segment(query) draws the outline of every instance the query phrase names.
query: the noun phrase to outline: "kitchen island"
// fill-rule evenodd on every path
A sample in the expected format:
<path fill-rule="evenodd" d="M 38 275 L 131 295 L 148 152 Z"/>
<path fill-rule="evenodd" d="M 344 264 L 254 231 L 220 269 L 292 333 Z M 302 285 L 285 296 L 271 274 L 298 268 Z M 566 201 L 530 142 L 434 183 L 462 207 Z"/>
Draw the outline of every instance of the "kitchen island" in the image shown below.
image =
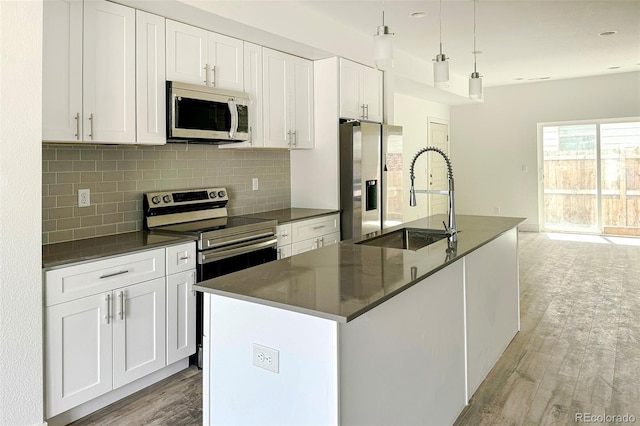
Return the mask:
<path fill-rule="evenodd" d="M 416 251 L 363 245 L 358 238 L 200 283 L 193 288 L 205 294 L 204 424 L 451 424 L 519 329 L 519 302 L 517 248 L 517 227 L 525 219 L 458 215 L 458 242 L 453 244 L 444 239 Z M 403 224 L 410 228 L 442 229 L 443 214 Z M 394 228 L 364 237 L 390 233 Z"/>

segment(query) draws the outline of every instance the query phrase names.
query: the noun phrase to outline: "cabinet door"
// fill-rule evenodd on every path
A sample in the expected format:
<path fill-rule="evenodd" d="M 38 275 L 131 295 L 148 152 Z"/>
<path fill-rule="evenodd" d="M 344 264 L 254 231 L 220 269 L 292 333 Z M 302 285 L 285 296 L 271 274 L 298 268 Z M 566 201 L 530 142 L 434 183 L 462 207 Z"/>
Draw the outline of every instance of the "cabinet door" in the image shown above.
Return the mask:
<path fill-rule="evenodd" d="M 363 104 L 360 99 L 360 65 L 350 61 L 340 58 L 340 117 L 345 118 L 350 118 L 354 119 L 363 118 Z"/>
<path fill-rule="evenodd" d="M 43 141 L 82 141 L 82 46 L 83 2 L 79 0 L 53 0 L 43 2 Z"/>
<path fill-rule="evenodd" d="M 317 238 L 312 238 L 314 239 L 305 240 L 293 243 L 291 246 L 291 255 L 295 255 L 309 251 L 319 248 L 320 240 Z"/>
<path fill-rule="evenodd" d="M 207 84 L 207 74 L 206 70 L 208 49 L 208 32 L 202 29 L 167 19 L 166 22 L 166 79 L 170 81 L 175 81 L 203 85 Z"/>
<path fill-rule="evenodd" d="M 165 277 L 152 280 L 113 291 L 113 318 L 113 385 L 114 389 L 138 379 L 150 373 L 160 369 L 166 365 L 166 322 Z"/>
<path fill-rule="evenodd" d="M 251 140 L 245 144 L 252 147 L 264 147 L 263 118 L 263 106 L 262 102 L 263 94 L 263 60 L 262 47 L 257 45 L 245 42 L 244 45 L 244 89 L 249 95 L 253 102 L 249 105 L 249 112 Z"/>
<path fill-rule="evenodd" d="M 290 141 L 290 117 L 289 88 L 290 82 L 289 55 L 269 49 L 263 48 L 263 71 L 264 75 L 263 82 L 264 134 L 265 147 L 288 148 Z"/>
<path fill-rule="evenodd" d="M 170 275 L 166 279 L 167 305 L 166 309 L 167 313 L 167 348 L 166 361 L 167 365 L 185 358 L 195 353 L 196 349 L 195 341 L 196 337 L 196 332 L 195 328 L 196 322 L 195 312 L 196 302 L 196 296 L 192 286 L 195 282 L 196 274 L 195 270 Z"/>
<path fill-rule="evenodd" d="M 136 138 L 135 83 L 135 9 L 106 1 L 89 1 L 84 3 L 83 93 L 83 132 L 85 142 L 128 143 L 135 143 Z"/>
<path fill-rule="evenodd" d="M 291 256 L 292 254 L 292 248 L 291 244 L 287 244 L 287 245 L 278 246 L 277 249 L 277 259 L 283 259 Z"/>
<path fill-rule="evenodd" d="M 337 244 L 340 240 L 340 232 L 334 232 L 320 237 L 321 239 L 321 247 L 328 246 L 328 245 Z"/>
<path fill-rule="evenodd" d="M 382 122 L 383 110 L 382 112 L 383 82 L 383 73 L 380 71 L 369 67 L 361 66 L 362 72 L 361 74 L 362 78 L 362 102 L 365 106 L 365 116 L 368 121 Z"/>
<path fill-rule="evenodd" d="M 111 293 L 107 292 L 48 307 L 45 311 L 45 398 L 46 402 L 45 415 L 49 418 L 112 390 L 112 320 L 109 308 L 112 304 Z"/>
<path fill-rule="evenodd" d="M 230 90 L 244 91 L 244 76 L 243 71 L 244 67 L 243 46 L 243 41 L 241 40 L 215 33 L 208 33 L 208 62 L 210 67 L 216 67 L 211 70 L 209 85 L 213 87 L 217 87 Z"/>
<path fill-rule="evenodd" d="M 165 18 L 137 10 L 136 15 L 136 107 L 137 135 L 136 140 L 138 144 L 166 144 L 166 95 L 165 72 Z"/>
<path fill-rule="evenodd" d="M 291 78 L 292 78 L 290 99 L 292 104 L 291 106 L 292 122 L 291 128 L 293 132 L 292 143 L 292 148 L 313 148 L 314 143 L 313 134 L 313 70 L 313 62 L 308 60 L 296 57 L 291 57 Z"/>

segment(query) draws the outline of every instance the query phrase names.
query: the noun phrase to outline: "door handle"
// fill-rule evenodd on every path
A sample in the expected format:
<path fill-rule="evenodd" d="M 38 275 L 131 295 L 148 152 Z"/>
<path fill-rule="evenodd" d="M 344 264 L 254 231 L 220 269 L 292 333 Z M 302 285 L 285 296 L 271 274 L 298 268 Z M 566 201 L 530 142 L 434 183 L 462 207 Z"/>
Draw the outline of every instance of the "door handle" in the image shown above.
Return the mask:
<path fill-rule="evenodd" d="M 111 295 L 109 294 L 107 294 L 105 300 L 107 304 L 106 312 L 106 316 L 104 317 L 106 320 L 107 324 L 110 324 L 111 299 Z"/>
<path fill-rule="evenodd" d="M 78 113 L 77 112 L 75 116 L 76 124 L 76 132 L 75 137 L 76 135 L 77 140 L 80 140 L 80 114 Z"/>
<path fill-rule="evenodd" d="M 119 295 L 120 301 L 120 313 L 119 311 L 120 319 L 123 320 L 124 320 L 125 312 L 125 308 L 124 291 L 120 291 Z"/>

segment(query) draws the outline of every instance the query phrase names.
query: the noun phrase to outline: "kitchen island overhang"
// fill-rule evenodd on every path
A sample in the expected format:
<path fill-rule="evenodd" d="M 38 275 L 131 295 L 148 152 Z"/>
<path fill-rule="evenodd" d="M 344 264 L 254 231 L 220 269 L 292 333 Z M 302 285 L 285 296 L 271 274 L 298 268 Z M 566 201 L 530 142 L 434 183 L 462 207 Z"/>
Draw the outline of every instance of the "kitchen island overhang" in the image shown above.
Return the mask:
<path fill-rule="evenodd" d="M 453 422 L 519 328 L 517 245 L 517 227 L 525 219 L 475 216 L 457 216 L 459 233 L 456 252 L 452 252 L 445 239 L 416 251 L 382 248 L 356 244 L 356 239 L 200 283 L 196 288 L 207 296 L 205 323 L 204 424 L 342 424 L 365 423 L 448 424 Z M 278 373 L 254 366 L 255 344 L 277 351 Z M 404 224 L 414 228 L 439 229 L 444 216 L 438 215 Z"/>

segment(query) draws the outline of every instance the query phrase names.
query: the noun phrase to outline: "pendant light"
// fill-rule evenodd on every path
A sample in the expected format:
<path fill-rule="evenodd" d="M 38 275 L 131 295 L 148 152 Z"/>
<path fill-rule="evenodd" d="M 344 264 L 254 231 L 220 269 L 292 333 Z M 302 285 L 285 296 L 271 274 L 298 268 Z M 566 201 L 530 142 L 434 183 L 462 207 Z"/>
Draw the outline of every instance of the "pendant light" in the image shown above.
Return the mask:
<path fill-rule="evenodd" d="M 473 1 L 474 8 L 474 12 L 473 43 L 474 69 L 469 78 L 469 99 L 481 100 L 483 96 L 482 83 L 482 79 L 476 68 L 476 57 L 479 52 L 476 49 L 476 0 Z"/>
<path fill-rule="evenodd" d="M 394 33 L 390 33 L 388 26 L 385 25 L 384 18 L 384 3 L 383 1 L 382 20 L 382 25 L 377 28 L 377 34 L 374 35 L 374 59 L 376 68 L 383 71 L 390 70 L 393 66 L 393 37 Z"/>
<path fill-rule="evenodd" d="M 440 29 L 440 53 L 435 56 L 434 63 L 434 83 L 436 87 L 443 88 L 449 87 L 449 63 L 446 56 L 442 51 L 442 0 L 440 0 L 440 15 L 439 19 Z"/>

